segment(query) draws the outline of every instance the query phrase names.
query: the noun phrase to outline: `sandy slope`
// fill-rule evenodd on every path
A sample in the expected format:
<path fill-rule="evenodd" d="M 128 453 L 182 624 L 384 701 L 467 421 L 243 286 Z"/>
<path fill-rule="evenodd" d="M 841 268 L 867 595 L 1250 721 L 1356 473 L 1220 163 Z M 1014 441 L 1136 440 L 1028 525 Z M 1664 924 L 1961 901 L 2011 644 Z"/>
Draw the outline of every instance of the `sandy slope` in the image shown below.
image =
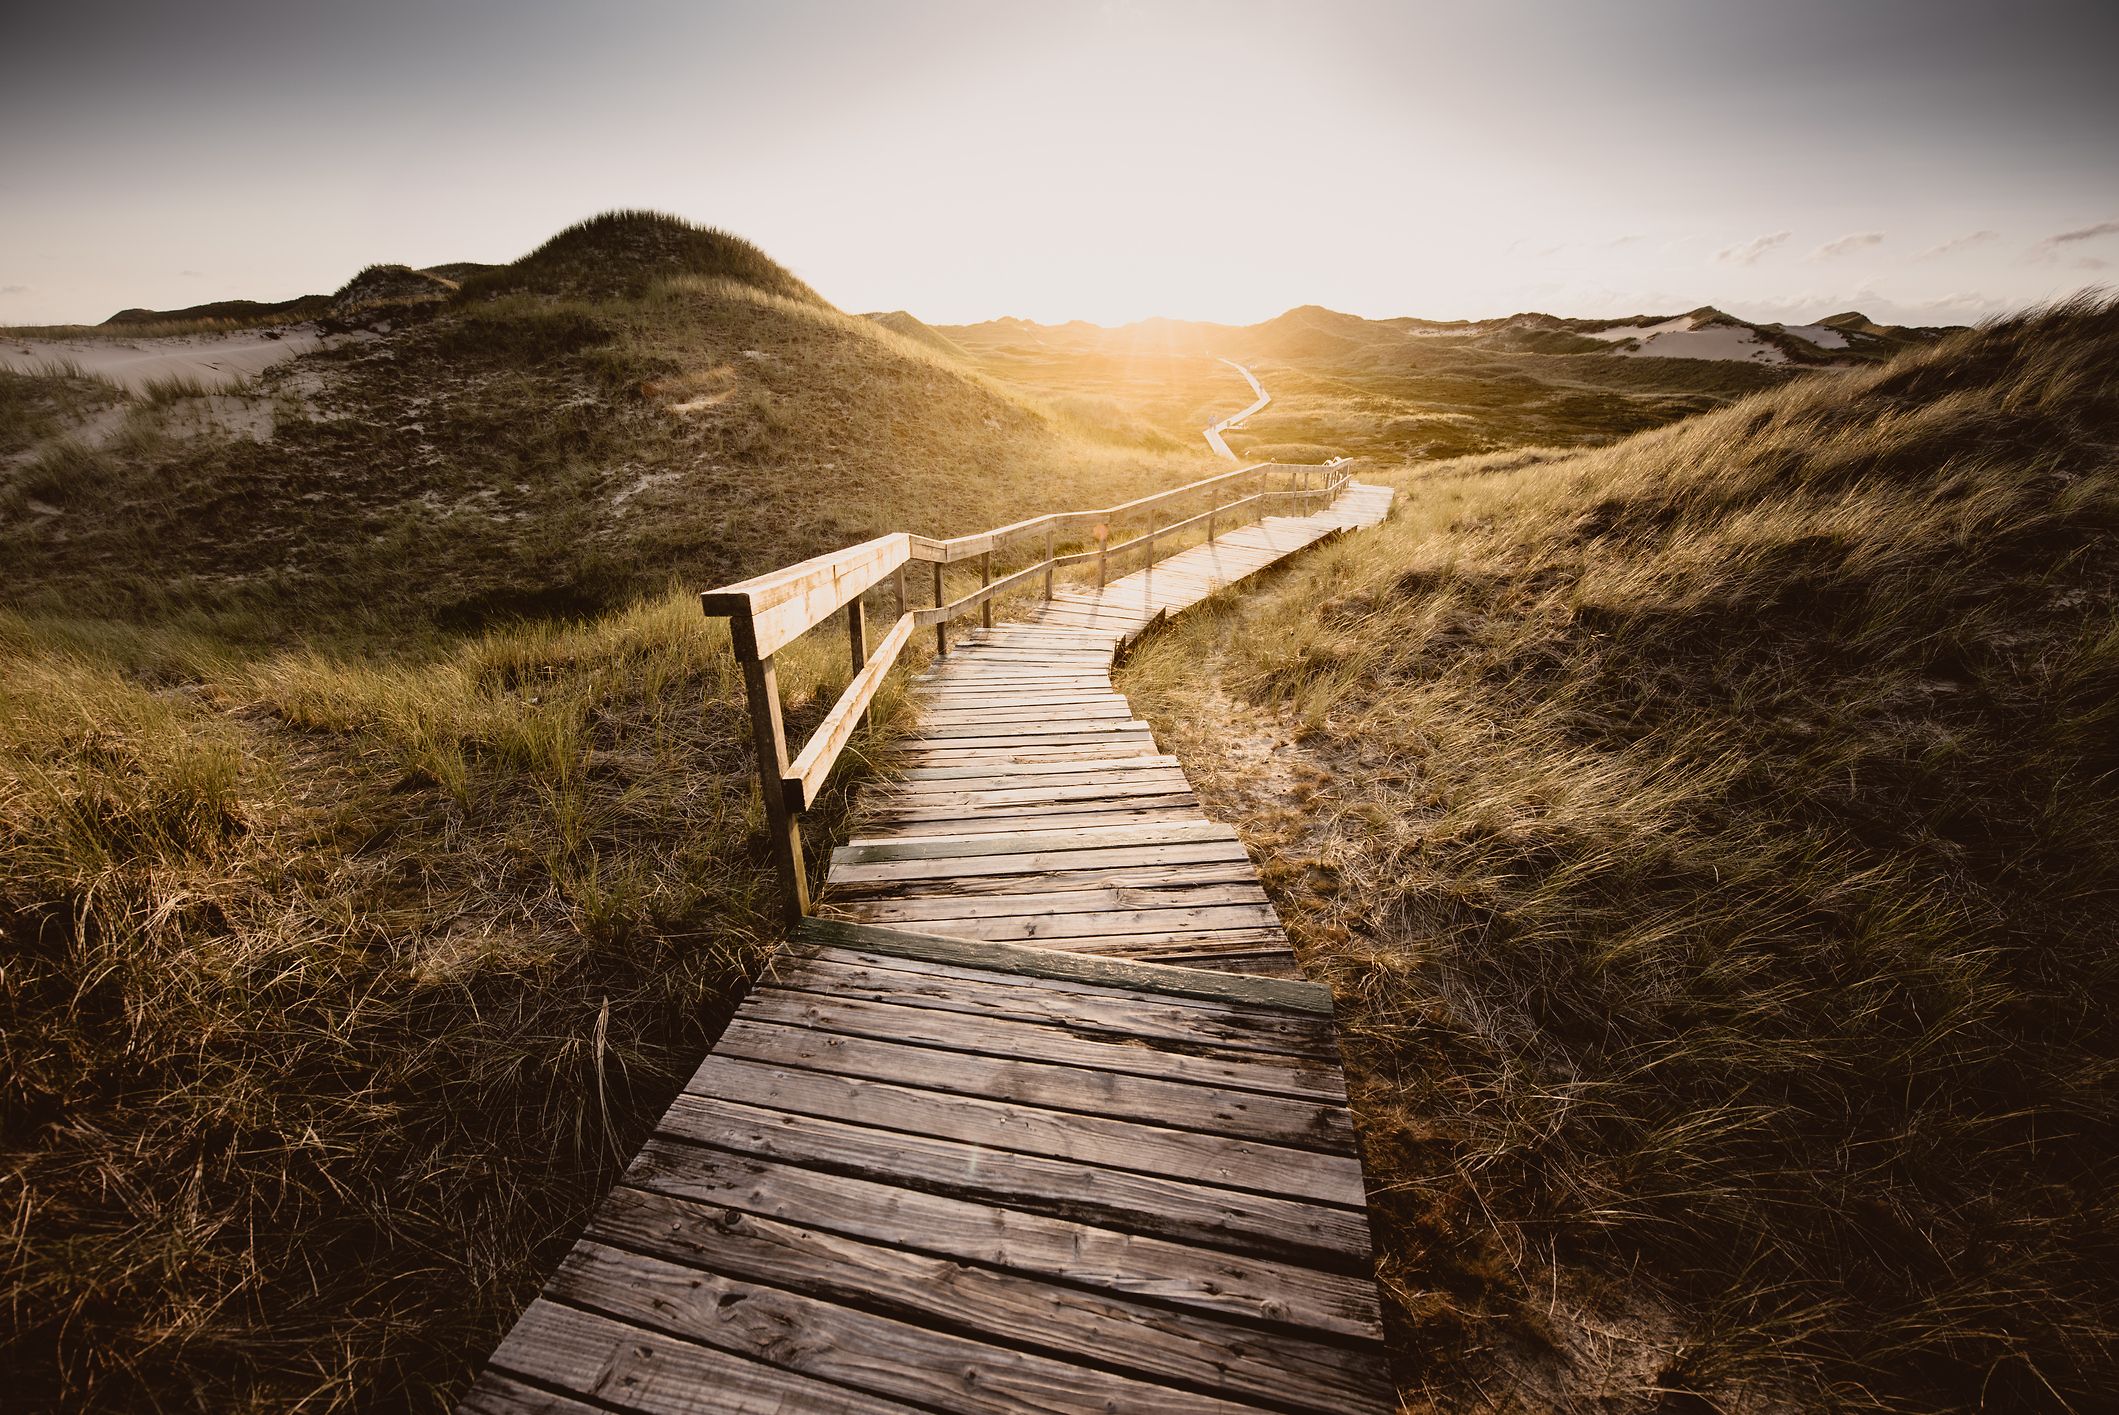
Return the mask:
<path fill-rule="evenodd" d="M 250 330 L 221 335 L 197 335 L 155 339 L 75 339 L 69 340 L 0 338 L 0 367 L 27 374 L 66 363 L 138 393 L 152 380 L 189 377 L 211 385 L 226 386 L 252 376 L 281 361 L 325 346 L 331 340 L 310 326 L 284 330 Z"/>

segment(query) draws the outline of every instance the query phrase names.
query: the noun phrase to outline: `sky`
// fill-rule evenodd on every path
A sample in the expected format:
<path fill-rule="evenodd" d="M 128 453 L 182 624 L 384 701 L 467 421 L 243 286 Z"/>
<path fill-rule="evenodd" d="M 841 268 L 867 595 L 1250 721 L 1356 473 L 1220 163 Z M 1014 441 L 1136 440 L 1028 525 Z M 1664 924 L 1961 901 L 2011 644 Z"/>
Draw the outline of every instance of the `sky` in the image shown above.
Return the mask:
<path fill-rule="evenodd" d="M 654 207 L 747 236 L 846 310 L 906 309 L 935 324 L 1011 316 L 1114 324 L 1154 315 L 1247 323 L 1308 303 L 1379 317 L 1480 318 L 1533 309 L 1583 317 L 1679 312 L 1710 303 L 1752 319 L 1801 321 L 1854 308 L 1893 322 L 1959 323 L 2111 281 L 2119 267 L 2119 5 L 2105 0 L 1597 0 L 1127 0 L 600 3 L 369 0 L 69 0 L 0 18 L 0 324 L 98 321 L 118 309 L 329 292 L 369 262 L 509 261 L 571 221 L 610 207 Z"/>

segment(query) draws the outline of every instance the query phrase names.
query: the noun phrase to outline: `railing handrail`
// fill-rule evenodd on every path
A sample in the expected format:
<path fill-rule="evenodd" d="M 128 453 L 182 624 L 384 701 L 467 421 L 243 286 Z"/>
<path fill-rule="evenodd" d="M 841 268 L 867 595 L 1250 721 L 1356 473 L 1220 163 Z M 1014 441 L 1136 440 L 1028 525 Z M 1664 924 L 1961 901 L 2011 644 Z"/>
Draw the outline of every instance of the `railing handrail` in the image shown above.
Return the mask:
<path fill-rule="evenodd" d="M 1099 586 L 1106 582 L 1109 558 L 1143 548 L 1152 568 L 1155 541 L 1205 521 L 1211 543 L 1216 518 L 1276 500 L 1322 498 L 1326 505 L 1351 481 L 1350 458 L 1323 464 L 1257 463 L 1105 508 L 1054 512 L 976 534 L 938 540 L 898 531 L 701 594 L 705 614 L 729 618 L 732 650 L 743 667 L 763 797 L 789 915 L 804 915 L 810 907 L 796 816 L 809 808 L 915 628 L 935 628 L 938 653 L 947 654 L 947 624 L 976 607 L 990 628 L 993 600 L 1041 573 L 1050 599 L 1055 569 L 1097 560 Z M 846 609 L 853 678 L 797 757 L 789 760 L 773 662 L 776 651 Z M 1115 545 L 1107 543 L 1110 523 L 1246 477 L 1258 478 L 1259 490 Z M 861 596 L 887 578 L 894 580 L 898 615 L 870 657 Z M 995 547 L 1039 530 L 1047 534 L 1045 558 L 995 581 L 991 570 Z M 975 557 L 980 559 L 983 584 L 957 601 L 943 601 L 944 566 Z M 934 606 L 916 610 L 908 604 L 905 567 L 915 561 L 933 564 Z M 1087 524 L 1098 533 L 1097 548 L 1061 555 L 1054 552 L 1058 531 Z M 1277 471 L 1302 473 L 1304 485 L 1279 491 L 1266 489 L 1266 477 Z M 1336 474 L 1309 487 L 1309 473 Z"/>

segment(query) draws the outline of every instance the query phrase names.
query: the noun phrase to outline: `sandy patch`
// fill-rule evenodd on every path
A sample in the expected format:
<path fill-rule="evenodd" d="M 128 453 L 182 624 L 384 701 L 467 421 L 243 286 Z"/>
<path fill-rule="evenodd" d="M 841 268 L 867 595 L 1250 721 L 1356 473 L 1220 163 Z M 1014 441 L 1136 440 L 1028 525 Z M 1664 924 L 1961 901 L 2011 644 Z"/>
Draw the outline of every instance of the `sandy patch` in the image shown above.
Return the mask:
<path fill-rule="evenodd" d="M 1783 325 L 1783 332 L 1800 338 L 1822 349 L 1844 349 L 1849 347 L 1848 341 L 1841 331 L 1825 325 L 1792 326 Z"/>
<path fill-rule="evenodd" d="M 150 381 L 190 377 L 210 386 L 226 387 L 291 358 L 343 340 L 349 336 L 327 337 L 310 326 L 292 329 L 243 331 L 220 335 L 193 335 L 153 339 L 85 339 L 69 340 L 0 338 L 0 366 L 18 373 L 32 373 L 69 363 L 88 375 L 100 377 L 136 393 L 144 391 Z"/>
<path fill-rule="evenodd" d="M 1623 357 L 1678 358 L 1717 361 L 1739 361 L 1766 364 L 1785 364 L 1788 358 L 1780 349 L 1758 338 L 1754 331 L 1743 326 L 1711 325 L 1706 327 L 1669 330 L 1642 338 L 1636 347 L 1614 349 L 1614 353 Z"/>
<path fill-rule="evenodd" d="M 1691 331 L 1692 325 L 1689 317 L 1681 316 L 1658 324 L 1648 325 L 1621 325 L 1601 330 L 1581 331 L 1584 337 L 1607 342 L 1615 342 L 1628 339 L 1645 340 L 1664 334 Z"/>

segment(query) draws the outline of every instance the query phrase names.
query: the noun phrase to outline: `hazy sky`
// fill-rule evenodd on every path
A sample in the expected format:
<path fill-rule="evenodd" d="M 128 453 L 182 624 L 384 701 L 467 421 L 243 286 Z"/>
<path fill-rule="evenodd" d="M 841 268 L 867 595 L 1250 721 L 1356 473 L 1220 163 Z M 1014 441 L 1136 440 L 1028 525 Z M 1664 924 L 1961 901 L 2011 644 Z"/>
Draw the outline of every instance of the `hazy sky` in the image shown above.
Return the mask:
<path fill-rule="evenodd" d="M 1890 320 L 1957 321 L 2113 279 L 2119 257 L 2119 3 L 1931 0 L 1454 0 L 1450 3 L 1182 0 L 663 4 L 252 0 L 68 0 L 0 18 L 0 323 L 99 320 L 118 308 L 329 291 L 369 261 L 511 260 L 569 221 L 615 205 L 658 207 L 747 235 L 845 309 L 906 308 L 936 323 L 1009 315 L 1113 323 L 1154 314 L 1248 322 L 1308 302 L 1374 315 L 1483 316 L 1534 308 L 1582 316 L 1677 311 L 1710 302 L 1756 318 L 1809 318 L 1853 307 Z"/>

